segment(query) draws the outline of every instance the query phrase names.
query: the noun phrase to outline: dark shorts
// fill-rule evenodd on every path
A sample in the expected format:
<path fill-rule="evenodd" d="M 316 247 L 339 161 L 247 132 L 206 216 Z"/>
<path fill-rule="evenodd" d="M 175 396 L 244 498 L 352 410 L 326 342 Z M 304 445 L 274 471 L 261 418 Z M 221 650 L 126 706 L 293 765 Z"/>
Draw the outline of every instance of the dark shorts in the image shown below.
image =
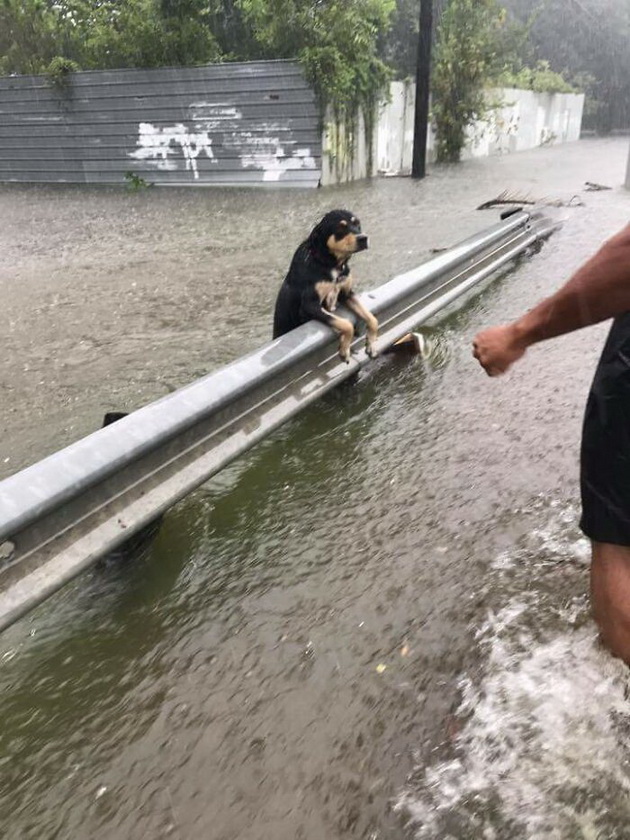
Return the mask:
<path fill-rule="evenodd" d="M 601 356 L 587 402 L 582 436 L 581 471 L 582 518 L 580 526 L 585 535 L 595 541 L 630 546 L 630 312 L 614 320 Z"/>

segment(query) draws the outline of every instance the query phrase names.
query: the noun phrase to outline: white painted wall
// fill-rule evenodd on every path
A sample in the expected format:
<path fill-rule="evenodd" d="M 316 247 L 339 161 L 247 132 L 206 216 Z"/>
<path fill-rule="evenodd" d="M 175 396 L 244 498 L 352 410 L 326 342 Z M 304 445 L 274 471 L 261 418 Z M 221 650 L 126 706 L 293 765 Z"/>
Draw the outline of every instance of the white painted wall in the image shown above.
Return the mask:
<path fill-rule="evenodd" d="M 375 173 L 370 170 L 370 162 L 369 145 L 362 113 L 359 114 L 358 124 L 350 144 L 343 125 L 337 124 L 330 109 L 326 114 L 322 142 L 322 164 L 321 185 L 325 186 L 362 179 L 370 176 Z M 375 167 L 377 131 L 371 139 L 372 171 Z"/>
<path fill-rule="evenodd" d="M 390 83 L 390 102 L 381 107 L 377 129 L 377 149 L 376 170 L 382 173 L 409 173 L 412 165 L 415 101 L 415 83 L 407 81 Z M 428 148 L 431 148 L 432 136 L 428 140 Z"/>
<path fill-rule="evenodd" d="M 503 103 L 491 115 L 488 121 L 476 123 L 470 130 L 468 143 L 462 155 L 463 159 L 516 152 L 548 144 L 554 144 L 578 140 L 580 135 L 584 98 L 584 94 L 538 94 L 531 91 L 507 88 L 488 92 L 491 100 Z M 413 143 L 413 125 L 415 102 L 415 82 L 392 82 L 390 92 L 390 101 L 382 106 L 373 142 L 373 170 L 381 174 L 402 175 L 410 173 Z M 362 123 L 358 133 L 354 159 L 350 160 L 349 150 L 339 143 L 334 123 L 328 114 L 324 135 L 323 146 L 322 185 L 331 184 L 370 176 L 366 143 Z M 428 159 L 433 160 L 435 156 L 435 137 L 431 131 L 428 140 Z"/>
<path fill-rule="evenodd" d="M 549 94 L 511 88 L 492 90 L 488 96 L 503 104 L 494 110 L 487 121 L 476 123 L 469 132 L 469 140 L 462 159 L 515 152 L 545 145 L 576 141 L 580 136 L 584 99 L 584 94 Z"/>

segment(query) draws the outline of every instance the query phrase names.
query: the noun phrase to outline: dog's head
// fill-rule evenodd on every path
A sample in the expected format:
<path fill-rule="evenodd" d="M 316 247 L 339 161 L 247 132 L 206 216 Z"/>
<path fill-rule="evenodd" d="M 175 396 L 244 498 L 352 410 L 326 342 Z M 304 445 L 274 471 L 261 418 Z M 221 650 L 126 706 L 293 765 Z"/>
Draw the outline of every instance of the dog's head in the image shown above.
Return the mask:
<path fill-rule="evenodd" d="M 327 213 L 309 235 L 309 244 L 314 250 L 323 255 L 327 254 L 333 256 L 338 263 L 346 260 L 354 253 L 368 248 L 368 236 L 362 233 L 359 219 L 351 211 L 341 210 L 334 210 Z"/>

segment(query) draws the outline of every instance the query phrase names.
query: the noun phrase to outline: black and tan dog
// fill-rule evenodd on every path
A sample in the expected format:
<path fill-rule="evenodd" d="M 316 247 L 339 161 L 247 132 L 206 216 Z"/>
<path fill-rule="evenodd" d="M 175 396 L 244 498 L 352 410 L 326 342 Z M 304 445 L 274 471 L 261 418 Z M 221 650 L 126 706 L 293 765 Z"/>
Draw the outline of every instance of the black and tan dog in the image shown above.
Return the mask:
<path fill-rule="evenodd" d="M 296 251 L 277 298 L 275 308 L 273 337 L 276 338 L 314 318 L 332 327 L 340 333 L 339 355 L 347 363 L 350 358 L 350 348 L 355 328 L 349 319 L 334 315 L 337 303 L 343 303 L 367 324 L 366 351 L 370 357 L 374 357 L 378 326 L 377 318 L 363 306 L 353 291 L 349 264 L 350 255 L 368 248 L 368 237 L 362 233 L 359 219 L 350 212 L 343 210 L 335 210 L 326 214 Z"/>

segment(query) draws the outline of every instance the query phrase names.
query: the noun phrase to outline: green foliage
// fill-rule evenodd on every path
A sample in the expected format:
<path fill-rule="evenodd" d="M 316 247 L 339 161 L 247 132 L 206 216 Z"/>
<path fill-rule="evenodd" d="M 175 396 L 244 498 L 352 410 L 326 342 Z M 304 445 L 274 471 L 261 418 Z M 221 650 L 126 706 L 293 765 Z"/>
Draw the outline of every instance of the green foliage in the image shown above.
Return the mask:
<path fill-rule="evenodd" d="M 251 27 L 246 23 L 239 0 L 212 0 L 209 12 L 209 26 L 223 54 L 225 60 L 248 60 L 260 58 L 263 53 L 263 49 L 256 39 Z"/>
<path fill-rule="evenodd" d="M 538 18 L 538 8 L 533 8 L 523 21 L 510 20 L 495 0 L 449 0 L 439 26 L 432 81 L 433 103 L 432 115 L 436 132 L 437 160 L 443 162 L 455 162 L 459 160 L 465 141 L 467 128 L 477 120 L 482 120 L 499 104 L 490 100 L 486 92 L 488 87 L 512 87 L 532 90 L 536 92 L 563 93 L 575 92 L 575 88 L 545 60 L 534 60 L 531 45 L 531 31 Z M 532 62 L 533 66 L 527 66 L 526 61 Z"/>
<path fill-rule="evenodd" d="M 102 69 L 126 67 L 151 67 L 200 63 L 218 59 L 220 52 L 207 23 L 207 5 L 197 1 L 166 4 L 165 0 L 128 0 L 122 3 L 117 0 L 63 0 L 67 18 L 72 21 L 71 50 L 65 50 L 86 69 Z"/>
<path fill-rule="evenodd" d="M 340 111 L 351 111 L 358 105 L 369 105 L 383 90 L 389 78 L 389 70 L 377 54 L 379 34 L 387 29 L 396 0 L 330 0 L 313 4 L 310 0 L 237 0 L 258 42 L 269 57 L 299 57 L 324 104 L 331 104 Z"/>
<path fill-rule="evenodd" d="M 346 135 L 354 133 L 359 109 L 364 113 L 367 133 L 371 131 L 377 106 L 386 89 L 391 73 L 378 54 L 379 38 L 388 28 L 396 0 L 330 0 L 314 3 L 310 0 L 237 0 L 246 22 L 251 28 L 265 55 L 271 57 L 297 57 L 304 67 L 306 76 L 314 86 L 323 107 L 331 106 L 338 124 L 345 127 Z"/>
<path fill-rule="evenodd" d="M 149 67 L 201 63 L 220 60 L 221 51 L 211 31 L 210 6 L 205 0 L 67 0 L 0 0 L 0 73 L 45 73 L 53 60 L 63 55 L 64 60 L 74 62 L 71 69 L 104 69 L 126 67 Z"/>
<path fill-rule="evenodd" d="M 68 77 L 70 73 L 78 71 L 80 68 L 76 61 L 59 56 L 55 56 L 51 61 L 45 71 L 52 85 L 60 90 L 64 90 L 68 84 Z"/>
<path fill-rule="evenodd" d="M 43 72 L 48 64 L 60 51 L 58 47 L 60 26 L 61 22 L 59 12 L 50 7 L 44 0 L 0 0 L 0 74 L 16 73 L 21 74 L 33 74 Z"/>
<path fill-rule="evenodd" d="M 124 176 L 127 187 L 131 192 L 136 192 L 153 186 L 152 182 L 147 182 L 144 178 L 131 171 L 127 171 Z"/>
<path fill-rule="evenodd" d="M 419 24 L 419 0 L 397 0 L 396 7 L 391 19 L 391 25 L 387 33 L 381 36 L 380 45 L 380 54 L 384 61 L 391 67 L 396 78 L 404 79 L 415 75 L 417 59 Z"/>
<path fill-rule="evenodd" d="M 391 26 L 387 32 L 382 34 L 380 41 L 380 55 L 392 69 L 395 79 L 407 79 L 415 76 L 417 66 L 420 4 L 420 0 L 396 0 L 396 8 L 392 18 Z M 449 0 L 433 0 L 433 33 L 435 41 L 436 32 L 444 10 Z"/>
<path fill-rule="evenodd" d="M 517 72 L 506 70 L 499 74 L 496 80 L 497 85 L 503 87 L 510 87 L 534 91 L 540 93 L 575 93 L 578 89 L 567 82 L 562 74 L 551 70 L 549 62 L 539 60 L 534 68 L 523 67 Z"/>
<path fill-rule="evenodd" d="M 498 59 L 497 53 L 499 33 L 504 22 L 504 13 L 494 0 L 450 0 L 439 25 L 432 80 L 433 107 L 432 116 L 436 134 L 437 162 L 458 162 L 465 143 L 467 129 L 475 120 L 482 119 L 491 108 L 484 91 L 490 78 L 496 76 Z"/>

